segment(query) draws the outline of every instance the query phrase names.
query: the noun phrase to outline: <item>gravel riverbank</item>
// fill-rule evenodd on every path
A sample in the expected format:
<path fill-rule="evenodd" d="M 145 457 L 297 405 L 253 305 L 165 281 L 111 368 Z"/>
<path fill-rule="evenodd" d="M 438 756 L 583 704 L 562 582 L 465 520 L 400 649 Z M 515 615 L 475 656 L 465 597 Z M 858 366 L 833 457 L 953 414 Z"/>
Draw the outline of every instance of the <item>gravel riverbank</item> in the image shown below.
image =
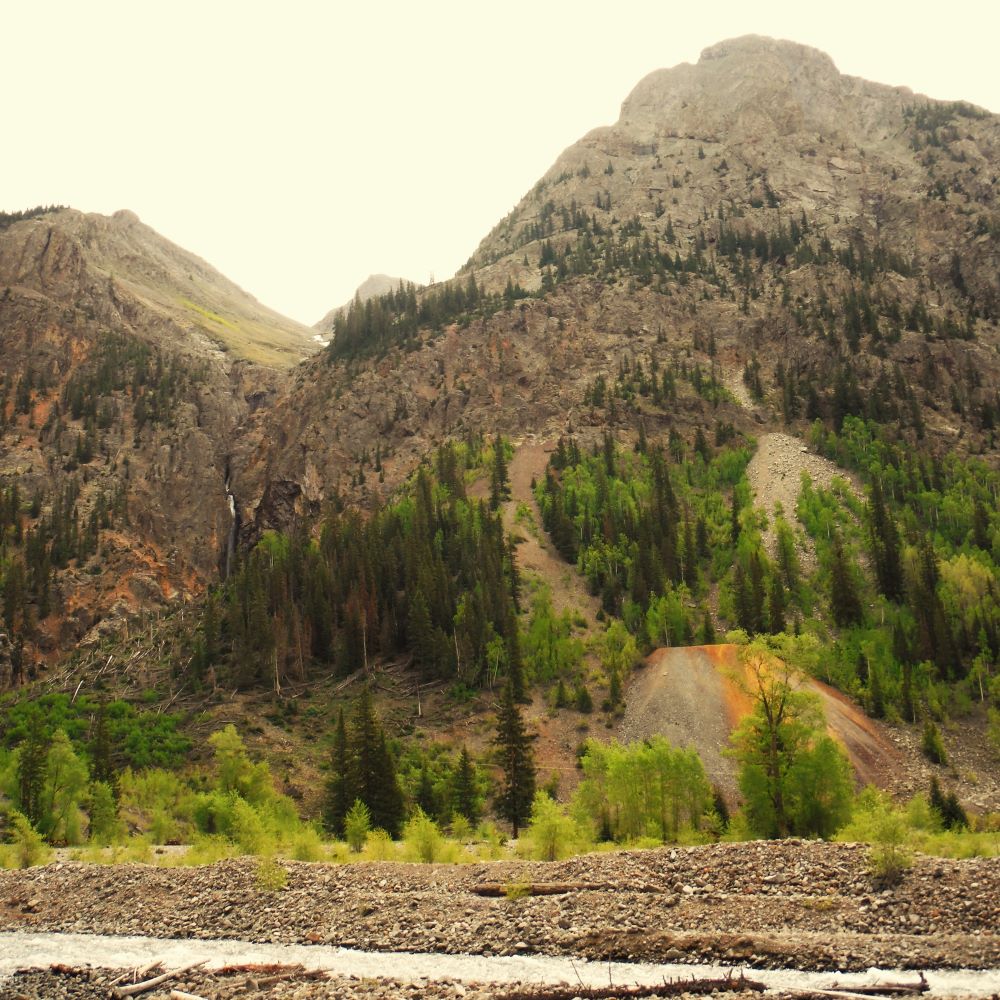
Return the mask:
<path fill-rule="evenodd" d="M 61 863 L 29 870 L 0 872 L 0 930 L 144 935 L 161 938 L 236 939 L 261 942 L 330 944 L 370 951 L 497 955 L 535 954 L 650 962 L 715 962 L 752 967 L 821 970 L 999 968 L 1000 964 L 1000 861 L 993 859 L 944 860 L 919 856 L 899 886 L 886 890 L 872 882 L 863 846 L 789 841 L 743 843 L 590 855 L 556 863 L 500 862 L 460 866 L 423 866 L 386 863 L 335 865 L 286 862 L 287 884 L 277 892 L 260 888 L 253 859 L 237 859 L 197 868 L 161 868 L 139 865 L 107 866 Z M 523 889 L 496 896 L 479 895 L 483 885 L 519 887 L 543 883 L 549 895 L 525 895 Z"/>

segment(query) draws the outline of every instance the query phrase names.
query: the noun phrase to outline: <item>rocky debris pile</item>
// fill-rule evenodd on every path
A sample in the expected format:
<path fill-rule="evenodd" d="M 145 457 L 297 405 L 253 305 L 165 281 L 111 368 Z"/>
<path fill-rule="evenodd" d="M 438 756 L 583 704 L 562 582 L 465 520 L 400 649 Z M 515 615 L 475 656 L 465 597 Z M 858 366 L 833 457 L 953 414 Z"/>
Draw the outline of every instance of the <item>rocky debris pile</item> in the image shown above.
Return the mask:
<path fill-rule="evenodd" d="M 920 857 L 897 888 L 881 889 L 868 873 L 866 847 L 792 840 L 589 855 L 557 863 L 501 862 L 457 866 L 378 863 L 339 866 L 284 862 L 288 881 L 280 892 L 260 888 L 255 860 L 235 859 L 200 868 L 106 867 L 69 863 L 0 874 L 0 930 L 141 934 L 160 937 L 245 939 L 260 942 L 329 944 L 371 951 L 404 951 L 508 955 L 532 953 L 663 962 L 720 961 L 767 967 L 856 970 L 873 966 L 911 968 L 1000 967 L 1000 866 L 995 859 L 944 860 Z M 526 884 L 566 882 L 566 894 L 524 895 Z M 500 898 L 476 894 L 484 882 L 512 887 Z"/>

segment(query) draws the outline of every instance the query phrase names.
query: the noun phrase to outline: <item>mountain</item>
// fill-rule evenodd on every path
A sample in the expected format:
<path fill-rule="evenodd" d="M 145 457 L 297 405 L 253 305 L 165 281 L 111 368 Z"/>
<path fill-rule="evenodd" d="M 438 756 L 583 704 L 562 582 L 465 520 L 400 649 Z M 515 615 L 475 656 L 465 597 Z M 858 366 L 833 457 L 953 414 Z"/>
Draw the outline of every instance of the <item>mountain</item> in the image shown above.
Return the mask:
<path fill-rule="evenodd" d="M 6 391 L 3 446 L 8 532 L 36 533 L 5 577 L 16 625 L 52 663 L 111 608 L 176 608 L 231 571 L 193 616 L 169 619 L 171 649 L 149 640 L 156 667 L 204 699 L 241 687 L 269 702 L 330 682 L 303 722 L 302 754 L 315 754 L 345 685 L 376 670 L 390 690 L 397 734 L 421 724 L 485 750 L 485 725 L 455 715 L 490 712 L 502 676 L 525 684 L 540 757 L 575 781 L 574 748 L 596 702 L 604 733 L 623 733 L 621 697 L 639 689 L 656 706 L 665 694 L 628 677 L 641 652 L 756 634 L 874 716 L 872 745 L 901 744 L 906 765 L 875 770 L 888 784 L 916 773 L 923 725 L 926 757 L 945 758 L 936 725 L 950 715 L 966 720 L 944 737 L 958 772 L 988 776 L 964 789 L 984 811 L 1000 801 L 985 738 L 1000 646 L 1000 529 L 997 425 L 1000 418 L 1000 118 L 982 110 L 844 76 L 821 52 L 753 35 L 709 47 L 696 64 L 650 73 L 624 101 L 619 121 L 571 145 L 450 281 L 359 296 L 324 320 L 333 342 L 284 372 L 264 344 L 290 363 L 316 334 L 254 309 L 218 278 L 186 291 L 184 266 L 130 216 L 95 221 L 66 211 L 18 222 L 0 234 L 3 351 L 15 361 Z M 703 685 L 688 689 L 691 703 L 722 686 L 701 660 Z M 51 577 L 69 611 L 61 625 L 45 589 Z M 9 498 L 13 472 L 23 470 L 24 496 Z"/>
<path fill-rule="evenodd" d="M 967 105 L 937 103 L 913 93 L 840 75 L 827 55 L 796 44 L 751 36 L 707 48 L 698 63 L 652 73 L 625 99 L 618 124 L 594 130 L 569 149 L 476 250 L 460 276 L 417 294 L 422 318 L 409 321 L 397 303 L 375 298 L 357 318 L 357 349 L 335 344 L 273 413 L 275 447 L 249 445 L 240 472 L 252 519 L 269 526 L 276 510 L 316 511 L 334 491 L 350 490 L 360 457 L 382 444 L 386 490 L 367 482 L 362 493 L 387 495 L 436 440 L 474 430 L 546 435 L 594 422 L 586 390 L 600 374 L 613 380 L 622 358 L 696 358 L 730 382 L 760 354 L 762 390 L 793 382 L 793 409 L 826 417 L 900 375 L 913 390 L 903 401 L 937 445 L 972 453 L 991 449 L 996 326 L 999 313 L 997 172 L 1000 161 L 1000 118 Z M 493 301 L 466 308 L 447 301 L 451 289 L 463 294 L 471 280 Z"/>
<path fill-rule="evenodd" d="M 309 330 L 266 309 L 200 259 L 163 239 L 128 211 L 106 217 L 62 209 L 16 221 L 0 230 L 0 343 L 5 373 L 0 411 L 0 480 L 3 486 L 4 604 L 6 628 L 25 643 L 24 670 L 36 661 L 53 661 L 112 613 L 133 612 L 200 595 L 223 563 L 232 518 L 225 493 L 232 436 L 251 409 L 265 405 L 286 379 L 285 371 L 316 349 Z"/>
<path fill-rule="evenodd" d="M 330 310 L 314 327 L 319 333 L 322 338 L 327 339 L 332 335 L 336 318 L 348 310 L 352 302 L 357 301 L 362 303 L 395 290 L 406 283 L 405 279 L 382 274 L 374 274 L 365 279 L 358 287 L 350 300 L 342 305 Z"/>

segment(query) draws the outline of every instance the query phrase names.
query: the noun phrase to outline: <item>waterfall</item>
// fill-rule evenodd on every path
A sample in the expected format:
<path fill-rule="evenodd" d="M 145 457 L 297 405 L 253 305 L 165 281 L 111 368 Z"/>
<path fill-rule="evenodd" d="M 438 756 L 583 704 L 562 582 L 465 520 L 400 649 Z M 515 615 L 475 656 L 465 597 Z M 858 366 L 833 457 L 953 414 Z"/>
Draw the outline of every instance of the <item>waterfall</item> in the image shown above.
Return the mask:
<path fill-rule="evenodd" d="M 238 517 L 235 497 L 230 488 L 230 481 L 228 476 L 225 483 L 225 490 L 231 518 L 227 541 L 225 564 L 225 579 L 229 578 L 231 569 L 232 559 L 234 553 L 238 523 Z"/>

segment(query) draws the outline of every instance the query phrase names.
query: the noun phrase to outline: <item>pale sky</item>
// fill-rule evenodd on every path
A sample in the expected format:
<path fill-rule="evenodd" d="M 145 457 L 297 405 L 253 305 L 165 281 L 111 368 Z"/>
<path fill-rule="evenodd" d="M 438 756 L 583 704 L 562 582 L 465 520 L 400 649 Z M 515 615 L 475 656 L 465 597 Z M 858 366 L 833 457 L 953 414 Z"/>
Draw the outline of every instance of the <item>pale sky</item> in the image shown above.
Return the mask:
<path fill-rule="evenodd" d="M 449 277 L 567 147 L 592 128 L 616 121 L 622 101 L 641 77 L 655 69 L 697 60 L 701 49 L 729 37 L 755 32 L 809 44 L 830 54 L 841 71 L 949 100 L 964 99 L 1000 113 L 1000 4 L 983 0 L 884 2 L 668 2 L 563 0 L 304 2 L 293 0 L 123 0 L 7 0 L 2 11 L 0 210 L 57 202 L 104 214 L 128 207 L 159 232 L 205 259 L 270 307 L 310 325 L 347 298 L 369 273 L 384 272 L 422 282 Z"/>

